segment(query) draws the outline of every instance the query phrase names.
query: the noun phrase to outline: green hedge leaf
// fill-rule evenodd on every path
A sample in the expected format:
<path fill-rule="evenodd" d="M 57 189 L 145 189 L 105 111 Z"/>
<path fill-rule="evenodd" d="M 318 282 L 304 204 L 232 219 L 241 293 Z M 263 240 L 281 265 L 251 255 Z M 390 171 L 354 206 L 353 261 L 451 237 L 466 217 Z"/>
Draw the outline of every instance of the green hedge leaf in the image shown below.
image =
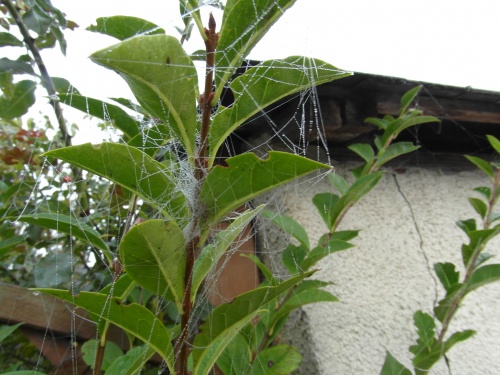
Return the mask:
<path fill-rule="evenodd" d="M 296 348 L 292 346 L 283 344 L 275 346 L 263 350 L 258 353 L 253 362 L 253 364 L 248 375 L 284 375 L 289 374 L 298 368 L 302 360 L 302 356 Z"/>
<path fill-rule="evenodd" d="M 0 118 L 8 119 L 10 120 L 21 116 L 27 113 L 29 109 L 36 101 L 35 95 L 36 83 L 30 80 L 24 80 L 14 84 L 14 88 L 11 95 L 7 96 L 5 94 L 0 96 Z"/>
<path fill-rule="evenodd" d="M 111 36 L 120 40 L 124 40 L 135 36 L 142 35 L 165 34 L 165 30 L 161 28 L 157 25 L 149 21 L 137 17 L 129 16 L 114 16 L 110 17 L 101 17 L 96 19 L 96 25 L 90 25 L 86 30 Z"/>
<path fill-rule="evenodd" d="M 314 272 L 308 272 L 303 274 L 293 277 L 275 286 L 261 287 L 243 294 L 235 298 L 231 303 L 221 305 L 212 311 L 205 322 L 200 328 L 201 333 L 196 336 L 194 341 L 192 354 L 194 362 L 194 368 L 193 375 L 204 375 L 208 374 L 220 354 L 237 333 L 256 316 L 265 312 L 264 306 L 291 288 L 305 278 L 310 276 Z"/>
<path fill-rule="evenodd" d="M 127 136 L 131 138 L 139 134 L 140 132 L 140 122 L 134 119 L 121 108 L 117 106 L 97 99 L 75 94 L 59 94 L 58 96 L 61 103 L 62 103 L 77 109 L 107 122 L 111 122 L 113 126 L 120 130 Z"/>
<path fill-rule="evenodd" d="M 334 208 L 340 199 L 338 195 L 331 193 L 320 193 L 315 195 L 312 200 L 319 213 L 326 225 L 329 230 L 334 224 L 334 219 L 331 214 L 334 212 Z"/>
<path fill-rule="evenodd" d="M 297 222 L 292 218 L 288 216 L 276 213 L 269 210 L 263 210 L 261 214 L 264 217 L 269 220 L 275 225 L 282 229 L 286 232 L 294 237 L 298 241 L 307 249 L 309 248 L 309 239 L 306 230 Z"/>
<path fill-rule="evenodd" d="M 117 326 L 141 340 L 156 351 L 165 361 L 171 373 L 175 373 L 174 362 L 174 353 L 171 341 L 174 336 L 154 314 L 145 307 L 134 303 L 128 305 L 122 304 L 116 300 L 104 294 L 88 292 L 81 292 L 77 295 L 73 295 L 68 291 L 53 289 L 33 289 L 44 293 L 49 294 L 64 300 L 88 311 L 93 320 L 98 321 L 104 319 Z"/>
<path fill-rule="evenodd" d="M 354 245 L 348 242 L 333 238 L 328 241 L 326 245 L 322 246 L 318 246 L 311 250 L 300 264 L 300 269 L 307 270 L 318 262 L 325 257 L 333 253 L 341 251 L 346 250 L 353 247 Z"/>
<path fill-rule="evenodd" d="M 389 146 L 377 159 L 376 164 L 378 168 L 379 168 L 386 163 L 391 160 L 402 155 L 418 150 L 420 147 L 415 145 L 410 142 L 397 142 L 399 143 L 394 143 Z"/>
<path fill-rule="evenodd" d="M 402 96 L 400 102 L 400 116 L 407 112 L 409 106 L 417 96 L 422 88 L 422 84 L 411 89 Z"/>
<path fill-rule="evenodd" d="M 94 53 L 91 57 L 93 62 L 115 71 L 127 82 L 142 107 L 153 117 L 157 117 L 168 123 L 176 137 L 181 142 L 189 156 L 193 158 L 196 138 L 197 118 L 196 103 L 198 94 L 197 75 L 195 66 L 176 38 L 165 35 L 146 35 L 128 39 L 120 43 Z"/>
<path fill-rule="evenodd" d="M 491 135 L 488 135 L 486 136 L 489 142 L 494 149 L 499 155 L 500 153 L 500 141 L 495 137 Z"/>
<path fill-rule="evenodd" d="M 91 172 L 106 178 L 134 192 L 147 201 L 147 203 L 162 210 L 175 220 L 179 221 L 179 225 L 184 224 L 188 216 L 188 210 L 185 196 L 177 188 L 175 178 L 167 168 L 138 149 L 123 144 L 105 143 L 95 146 L 88 143 L 81 145 L 63 148 L 47 152 L 45 156 L 58 158 Z"/>
<path fill-rule="evenodd" d="M 411 371 L 409 370 L 393 357 L 391 353 L 387 351 L 386 356 L 383 367 L 380 373 L 380 375 L 412 375 Z"/>
<path fill-rule="evenodd" d="M 235 97 L 234 104 L 230 107 L 219 107 L 210 129 L 210 163 L 212 163 L 217 151 L 230 134 L 252 116 L 280 99 L 311 87 L 350 75 L 351 73 L 340 70 L 335 67 L 320 60 L 297 56 L 293 56 L 282 60 L 273 60 L 265 61 L 255 67 L 248 70 L 243 74 L 232 81 L 230 87 Z M 226 68 L 221 71 L 226 72 Z M 239 3 L 248 3 L 243 1 Z M 247 4 L 251 6 L 252 2 Z M 221 65 L 225 67 L 230 65 Z"/>
<path fill-rule="evenodd" d="M 282 260 L 283 264 L 291 274 L 296 274 L 304 271 L 307 269 L 302 269 L 301 265 L 308 253 L 308 249 L 307 249 L 302 245 L 297 246 L 290 244 L 282 251 Z"/>
<path fill-rule="evenodd" d="M 481 267 L 475 270 L 472 275 L 466 287 L 466 293 L 467 293 L 485 285 L 495 282 L 500 280 L 500 264 L 490 264 Z"/>
<path fill-rule="evenodd" d="M 251 152 L 226 159 L 228 167 L 216 166 L 205 179 L 201 188 L 200 197 L 205 206 L 208 223 L 215 222 L 234 209 L 265 192 L 317 170 L 331 168 L 327 165 L 296 155 L 282 152 L 270 151 L 267 159 L 263 160 Z"/>
<path fill-rule="evenodd" d="M 488 211 L 488 205 L 482 200 L 478 198 L 468 197 L 469 202 L 474 209 L 481 217 L 481 218 L 485 219 L 486 216 Z"/>
<path fill-rule="evenodd" d="M 368 144 L 353 144 L 348 146 L 348 150 L 349 149 L 354 152 L 367 162 L 369 162 L 374 159 L 375 155 L 372 147 Z"/>
<path fill-rule="evenodd" d="M 459 281 L 459 272 L 456 271 L 454 264 L 450 263 L 437 263 L 434 265 L 434 269 L 441 283 L 447 292 L 448 292 L 458 285 Z"/>
<path fill-rule="evenodd" d="M 477 331 L 471 330 L 464 330 L 466 331 L 456 332 L 450 336 L 450 337 L 444 344 L 444 354 L 450 350 L 455 344 L 462 342 L 473 336 L 476 332 Z"/>
<path fill-rule="evenodd" d="M 331 173 L 327 175 L 330 182 L 334 187 L 341 194 L 339 195 L 344 195 L 348 190 L 349 189 L 349 185 L 345 179 L 341 176 L 336 173 Z"/>
<path fill-rule="evenodd" d="M 486 161 L 478 157 L 471 156 L 467 155 L 465 155 L 466 158 L 484 172 L 491 178 L 495 177 L 494 176 L 494 172 L 492 166 Z"/>
<path fill-rule="evenodd" d="M 164 296 L 169 289 L 172 293 L 180 315 L 183 313 L 182 302 L 184 295 L 184 279 L 186 264 L 186 257 L 184 236 L 180 228 L 173 222 L 165 222 L 159 219 L 145 221 L 132 227 L 124 236 L 119 247 L 120 258 L 128 275 L 138 284 L 160 296 Z"/>
<path fill-rule="evenodd" d="M 225 229 L 217 233 L 214 240 L 202 250 L 195 262 L 193 268 L 192 291 L 191 299 L 194 300 L 197 292 L 203 281 L 219 260 L 224 253 L 253 219 L 264 207 L 264 205 L 262 205 L 253 210 L 248 210 L 239 216 Z"/>
<path fill-rule="evenodd" d="M 111 341 L 107 341 L 104 351 L 104 355 L 102 361 L 101 369 L 106 371 L 113 362 L 124 355 L 121 349 L 118 345 Z M 95 360 L 97 349 L 99 345 L 100 340 L 94 339 L 85 342 L 81 347 L 82 357 L 86 364 L 93 368 L 94 368 Z"/>
<path fill-rule="evenodd" d="M 153 355 L 155 352 L 152 348 L 147 345 L 143 345 L 141 346 L 137 346 L 128 351 L 126 354 L 120 357 L 113 361 L 106 371 L 106 375 L 135 375 L 140 373 L 142 368 Z"/>

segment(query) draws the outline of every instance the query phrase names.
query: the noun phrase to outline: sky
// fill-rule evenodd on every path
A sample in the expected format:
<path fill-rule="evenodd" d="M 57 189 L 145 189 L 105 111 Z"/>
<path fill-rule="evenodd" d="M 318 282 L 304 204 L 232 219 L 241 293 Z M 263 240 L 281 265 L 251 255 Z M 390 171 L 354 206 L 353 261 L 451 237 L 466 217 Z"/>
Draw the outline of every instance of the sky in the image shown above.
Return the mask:
<path fill-rule="evenodd" d="M 259 60 L 297 55 L 304 55 L 321 59 L 341 69 L 352 71 L 406 78 L 412 80 L 495 91 L 500 91 L 500 75 L 498 71 L 500 60 L 500 2 L 489 0 L 422 0 L 418 1 L 402 0 L 297 0 L 294 6 L 286 12 L 248 57 Z M 67 14 L 67 18 L 81 25 L 74 31 L 67 31 L 68 51 L 65 59 L 57 49 L 43 51 L 50 75 L 66 77 L 83 95 L 104 99 L 108 97 L 131 97 L 131 93 L 122 79 L 112 72 L 92 63 L 88 58 L 91 53 L 116 43 L 114 38 L 86 31 L 86 27 L 95 22 L 98 17 L 117 15 L 131 15 L 151 21 L 166 29 L 172 35 L 179 35 L 173 26 L 183 26 L 179 13 L 178 0 L 85 0 L 52 0 L 53 4 Z M 191 39 L 185 46 L 189 53 L 203 47 L 200 36 Z M 216 17 L 221 15 L 220 11 L 206 5 L 202 10 L 202 18 L 208 21 L 208 12 L 214 11 Z M 71 111 L 65 108 L 65 114 L 71 118 Z"/>
<path fill-rule="evenodd" d="M 400 77 L 414 80 L 481 89 L 500 91 L 500 76 L 498 69 L 500 62 L 500 3 L 490 0 L 422 0 L 418 1 L 402 0 L 351 0 L 347 1 L 327 0 L 297 0 L 294 6 L 286 12 L 250 55 L 254 59 L 280 58 L 300 54 L 322 59 L 342 69 L 361 72 Z M 65 62 L 59 56 L 59 63 L 53 62 L 54 69 L 71 77 L 71 81 L 81 90 L 98 75 L 99 92 L 121 90 L 121 87 L 102 87 L 110 83 L 102 80 L 106 74 L 103 69 L 92 64 L 87 57 L 94 51 L 115 43 L 114 39 L 90 33 L 84 29 L 100 16 L 123 15 L 134 15 L 154 22 L 176 35 L 174 25 L 181 26 L 177 0 L 143 0 L 139 1 L 123 0 L 53 0 L 54 4 L 67 14 L 67 18 L 76 21 L 80 26 L 76 31 L 67 33 L 68 43 L 68 58 Z M 200 40 L 196 39 L 186 46 L 195 50 L 200 48 Z M 58 51 L 53 51 L 54 58 L 58 55 Z"/>

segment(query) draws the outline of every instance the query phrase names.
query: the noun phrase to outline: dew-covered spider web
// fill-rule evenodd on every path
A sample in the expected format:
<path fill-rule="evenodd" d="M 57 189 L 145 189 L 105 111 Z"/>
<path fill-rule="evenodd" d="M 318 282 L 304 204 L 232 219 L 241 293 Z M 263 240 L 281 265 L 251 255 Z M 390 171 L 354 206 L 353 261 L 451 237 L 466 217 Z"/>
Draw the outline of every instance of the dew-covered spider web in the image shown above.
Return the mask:
<path fill-rule="evenodd" d="M 179 141 L 169 122 L 147 113 L 130 91 L 110 98 L 106 86 L 98 88 L 102 95 L 94 99 L 76 86 L 60 92 L 58 99 L 74 125 L 72 144 L 108 144 L 109 154 L 96 148 L 97 158 L 103 160 L 104 169 L 88 170 L 42 153 L 62 147 L 56 124 L 50 117 L 39 116 L 28 122 L 29 131 L 12 131 L 3 150 L 16 150 L 17 154 L 4 154 L 2 225 L 2 243 L 11 245 L 2 249 L 2 280 L 23 288 L 12 292 L 3 303 L 11 306 L 9 324 L 26 323 L 1 344 L 3 371 L 21 369 L 49 373 L 59 366 L 59 373 L 76 374 L 91 373 L 101 337 L 96 328 L 102 329 L 111 314 L 109 304 L 120 288 L 119 277 L 123 274 L 118 253 L 122 239 L 131 229 L 149 220 L 182 221 L 182 214 L 173 208 L 181 195 L 194 213 L 202 212 L 196 199 L 199 187 L 185 148 Z M 279 187 L 227 213 L 207 236 L 206 245 L 221 243 L 233 234 L 225 228 L 244 215 L 244 210 L 264 204 L 274 213 L 293 216 L 298 223 L 308 228 L 311 244 L 326 233 L 318 213 L 309 216 L 314 207 L 310 200 L 315 194 L 334 191 L 326 176 L 336 172 L 349 179 L 349 169 L 357 165 L 344 146 L 360 138 L 369 143 L 375 129 L 358 124 L 350 132 L 338 132 L 349 115 L 349 106 L 328 96 L 328 88 L 317 88 L 312 81 L 312 87 L 297 90 L 267 107 L 260 105 L 262 98 L 253 95 L 252 86 L 244 86 L 234 94 L 226 85 L 212 113 L 212 118 L 222 107 L 231 108 L 237 95 L 248 95 L 259 110 L 224 141 L 214 159 L 216 165 L 226 166 L 227 158 L 250 152 L 265 160 L 270 151 L 281 151 L 310 158 L 330 166 Z M 256 287 L 262 282 L 271 283 L 285 280 L 291 275 L 280 259 L 286 246 L 299 246 L 298 241 L 272 223 L 272 212 L 252 218 L 208 273 L 194 303 L 188 335 L 195 336 L 209 312 L 222 303 L 230 303 L 239 294 Z M 317 317 L 301 310 L 292 314 L 286 329 L 272 345 L 293 342 L 302 354 L 304 364 L 300 373 L 324 372 L 330 358 L 317 356 L 329 351 L 328 335 L 342 326 L 360 324 L 341 303 L 331 308 L 340 318 L 312 339 L 309 325 L 321 325 Z M 120 374 L 120 367 L 112 362 L 134 349 L 135 360 L 141 364 L 134 373 L 169 374 L 165 360 L 148 353 L 140 340 L 126 335 L 115 327 L 108 331 L 108 346 L 102 367 L 105 374 Z M 156 290 L 135 286 L 123 302 L 143 305 L 170 329 L 182 322 L 171 291 L 162 288 L 159 281 Z M 196 58 L 192 79 L 199 81 L 197 99 L 203 92 L 206 74 L 201 42 L 194 23 L 173 17 L 159 26 L 182 41 L 188 53 Z M 89 316 L 84 310 L 25 288 L 57 288 L 67 290 L 75 296 L 82 292 L 101 292 L 108 300 L 97 316 Z M 231 374 L 259 374 L 275 365 L 272 360 L 262 361 L 260 370 L 245 370 L 244 351 L 235 344 L 221 356 Z M 326 279 L 325 287 L 340 298 L 350 301 L 340 288 L 352 281 L 349 276 L 336 276 L 336 260 L 328 260 L 320 264 L 319 279 Z M 395 179 L 407 167 L 435 161 L 440 157 L 422 143 L 427 155 L 408 158 L 393 165 L 390 173 L 402 197 L 404 190 Z M 123 145 L 129 143 L 148 155 L 168 170 L 168 176 L 159 176 L 163 172 L 129 148 L 113 154 L 114 144 Z M 304 79 L 314 80 L 317 66 L 304 65 L 304 57 L 296 56 L 287 69 L 302 70 Z M 221 22 L 223 4 L 214 0 L 200 6 L 203 22 L 207 22 L 209 11 L 214 13 L 217 23 Z M 251 71 L 259 63 L 250 55 L 232 75 L 230 82 Z M 134 176 L 138 194 L 112 179 L 123 181 L 128 173 Z M 120 158 L 132 161 L 126 171 L 108 172 Z M 356 278 L 364 266 L 367 279 L 377 278 L 372 264 L 357 266 Z M 403 135 L 419 145 L 421 128 L 417 127 Z M 365 311 L 379 307 L 372 299 L 353 305 Z M 456 126 L 474 143 L 479 137 L 455 121 Z M 186 243 L 194 239 L 186 222 L 182 230 Z M 355 334 L 353 348 L 361 353 L 363 338 Z M 254 73 L 249 85 L 272 79 Z M 422 92 L 439 106 L 439 100 L 424 86 Z M 244 31 L 241 38 L 256 31 L 258 20 Z M 424 253 L 418 256 L 425 270 L 431 262 Z M 169 182 L 168 189 L 159 190 L 154 181 Z M 137 127 L 138 133 L 131 137 L 126 124 Z M 341 253 L 340 264 L 349 264 L 348 254 Z M 352 373 L 363 373 L 367 367 L 355 365 Z M 354 219 L 346 224 L 351 229 L 360 229 Z M 346 71 L 332 67 L 332 74 L 344 75 Z M 215 66 L 216 73 L 228 70 L 229 66 Z M 99 75 L 114 75 L 112 71 L 101 68 Z M 198 102 L 197 123 L 201 122 L 202 110 Z M 426 250 L 421 239 L 416 253 Z M 238 340 L 251 336 L 244 329 Z M 7 356 L 17 351 L 10 366 Z M 153 280 L 162 276 L 153 272 L 148 276 Z M 179 216 L 165 217 L 167 212 L 177 212 Z M 77 119 L 75 108 L 86 116 Z M 200 132 L 198 128 L 195 141 L 200 144 Z M 339 356 L 344 352 L 338 348 L 332 351 Z M 416 237 L 422 236 L 415 222 Z M 435 299 L 434 288 L 428 301 Z M 371 320 L 368 313 L 362 322 Z M 344 169 L 338 170 L 337 159 Z M 305 82 L 295 82 L 297 88 Z M 291 83 L 277 80 L 273 83 Z"/>

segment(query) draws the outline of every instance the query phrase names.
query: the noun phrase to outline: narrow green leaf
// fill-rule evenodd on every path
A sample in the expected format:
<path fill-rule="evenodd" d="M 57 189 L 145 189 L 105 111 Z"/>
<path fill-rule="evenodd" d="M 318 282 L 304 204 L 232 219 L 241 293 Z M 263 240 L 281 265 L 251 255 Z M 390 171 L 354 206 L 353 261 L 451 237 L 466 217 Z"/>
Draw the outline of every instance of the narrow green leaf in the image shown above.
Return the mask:
<path fill-rule="evenodd" d="M 271 60 L 265 61 L 255 67 L 248 70 L 230 83 L 230 88 L 235 97 L 234 104 L 228 108 L 221 106 L 214 117 L 210 132 L 210 166 L 212 163 L 217 151 L 230 134 L 252 116 L 278 100 L 294 93 L 299 92 L 311 87 L 350 75 L 351 73 L 340 70 L 335 67 L 320 60 L 297 56 L 293 56 L 282 60 Z M 252 2 L 240 1 L 247 6 L 252 6 Z M 232 69 L 221 69 L 225 74 Z M 222 64 L 225 68 L 233 65 Z M 242 40 L 239 35 L 237 40 Z"/>
<path fill-rule="evenodd" d="M 466 294 L 478 288 L 483 286 L 500 280 L 500 264 L 490 264 L 481 267 L 475 270 L 472 275 L 466 287 Z"/>
<path fill-rule="evenodd" d="M 243 327 L 247 324 L 257 315 L 266 312 L 261 308 L 291 288 L 305 278 L 310 276 L 315 271 L 311 271 L 291 278 L 275 286 L 261 287 L 243 294 L 239 296 L 229 304 L 223 304 L 212 311 L 206 321 L 200 328 L 201 333 L 195 337 L 192 354 L 194 362 L 194 368 L 193 375 L 204 375 L 208 374 L 218 357 L 227 345 Z"/>
<path fill-rule="evenodd" d="M 176 186 L 177 182 L 171 172 L 167 168 L 144 153 L 137 149 L 123 144 L 105 143 L 96 146 L 89 144 L 68 147 L 50 151 L 43 155 L 49 157 L 55 157 L 77 166 L 108 179 L 136 193 L 149 204 L 163 210 L 182 226 L 188 218 L 188 210 L 185 196 Z"/>
<path fill-rule="evenodd" d="M 312 201 L 326 225 L 329 231 L 334 224 L 334 219 L 332 215 L 335 206 L 339 200 L 339 196 L 335 194 L 329 193 L 319 193 L 314 196 Z"/>
<path fill-rule="evenodd" d="M 268 158 L 264 160 L 260 159 L 253 153 L 247 153 L 226 159 L 228 167 L 216 166 L 205 179 L 201 188 L 200 197 L 206 209 L 207 221 L 212 224 L 237 207 L 265 192 L 317 170 L 331 168 L 327 165 L 296 155 L 282 152 L 271 151 Z"/>
<path fill-rule="evenodd" d="M 113 126 L 120 130 L 127 136 L 131 138 L 139 134 L 140 132 L 140 122 L 134 119 L 121 108 L 115 105 L 96 99 L 71 93 L 69 94 L 58 94 L 60 102 L 77 109 L 87 114 L 103 120 L 107 122 L 111 122 Z"/>
<path fill-rule="evenodd" d="M 481 186 L 473 189 L 473 190 L 478 192 L 479 193 L 488 200 L 491 198 L 492 191 L 491 188 L 483 186 Z"/>
<path fill-rule="evenodd" d="M 390 121 L 386 119 L 374 118 L 368 118 L 364 120 L 366 121 L 364 122 L 372 124 L 376 126 L 381 130 L 385 130 L 390 123 Z"/>
<path fill-rule="evenodd" d="M 36 82 L 29 80 L 24 80 L 14 84 L 14 88 L 12 94 L 8 98 L 5 94 L 0 96 L 0 118 L 8 119 L 10 120 L 21 116 L 27 113 L 30 107 L 34 104 L 36 99 L 35 96 Z"/>
<path fill-rule="evenodd" d="M 348 146 L 348 150 L 349 149 L 354 152 L 367 162 L 370 162 L 375 156 L 374 152 L 372 148 L 369 144 L 353 144 Z"/>
<path fill-rule="evenodd" d="M 349 189 L 349 185 L 345 179 L 343 177 L 336 173 L 331 173 L 327 175 L 330 182 L 334 187 L 341 194 L 339 195 L 344 195 L 348 190 Z"/>
<path fill-rule="evenodd" d="M 275 346 L 263 350 L 258 353 L 253 362 L 249 375 L 284 375 L 289 374 L 298 368 L 302 360 L 302 356 L 296 348 L 292 346 L 283 344 Z"/>
<path fill-rule="evenodd" d="M 468 198 L 469 202 L 474 209 L 480 216 L 481 218 L 485 219 L 486 215 L 488 211 L 488 205 L 483 200 L 476 198 L 470 197 Z"/>
<path fill-rule="evenodd" d="M 0 32 L 0 47 L 7 46 L 18 46 L 22 47 L 23 46 L 23 42 L 10 33 L 4 32 Z"/>
<path fill-rule="evenodd" d="M 191 159 L 194 155 L 196 137 L 197 119 L 196 103 L 198 94 L 197 75 L 195 66 L 176 38 L 161 34 L 159 35 L 148 35 L 131 38 L 117 44 L 94 53 L 90 58 L 96 63 L 119 73 L 129 85 L 140 104 L 153 117 L 160 118 L 168 124 L 177 138 L 182 144 Z"/>
<path fill-rule="evenodd" d="M 411 371 L 409 370 L 393 357 L 391 353 L 387 351 L 386 356 L 383 367 L 381 370 L 380 375 L 412 375 Z"/>
<path fill-rule="evenodd" d="M 426 116 L 420 115 L 408 116 L 409 115 L 399 118 L 390 123 L 381 138 L 381 144 L 385 145 L 390 138 L 395 137 L 404 130 L 413 126 L 433 122 L 440 122 L 440 120 L 433 116 Z"/>
<path fill-rule="evenodd" d="M 214 240 L 202 250 L 194 264 L 193 271 L 192 292 L 191 299 L 194 300 L 198 290 L 202 283 L 209 273 L 218 262 L 220 258 L 252 220 L 265 207 L 262 205 L 253 210 L 248 210 L 239 216 L 225 229 L 217 233 Z"/>
<path fill-rule="evenodd" d="M 296 0 L 257 0 L 252 2 L 244 1 L 234 1 L 226 4 L 215 57 L 215 65 L 225 69 L 216 70 L 215 81 L 216 79 L 216 88 L 215 99 L 219 99 L 222 89 L 233 75 L 244 59 L 258 42 L 267 32 L 270 28 L 284 13 L 289 8 L 294 4 Z"/>
<path fill-rule="evenodd" d="M 417 96 L 422 88 L 422 84 L 411 89 L 403 95 L 400 101 L 401 106 L 400 109 L 400 116 L 407 112 L 409 106 Z"/>
<path fill-rule="evenodd" d="M 276 279 L 275 279 L 271 270 L 256 256 L 252 254 L 240 254 L 240 256 L 242 256 L 246 257 L 252 261 L 259 269 L 263 274 L 266 280 L 272 284 L 273 286 Z"/>
<path fill-rule="evenodd" d="M 464 331 L 456 332 L 450 336 L 450 337 L 444 344 L 444 353 L 442 354 L 445 354 L 456 344 L 464 341 L 473 336 L 476 332 L 477 331 L 471 330 L 466 330 Z"/>
<path fill-rule="evenodd" d="M 147 345 L 143 345 L 141 346 L 137 346 L 128 351 L 125 355 L 117 359 L 110 365 L 106 371 L 106 375 L 135 375 L 140 373 L 143 367 L 153 355 L 155 352 L 152 348 Z"/>
<path fill-rule="evenodd" d="M 186 264 L 186 256 L 184 236 L 180 228 L 173 222 L 165 222 L 159 219 L 145 221 L 132 227 L 125 235 L 120 243 L 119 251 L 121 260 L 128 275 L 137 283 L 155 294 L 162 296 L 170 289 L 180 314 L 183 314 L 182 301 L 184 297 L 184 279 Z"/>
<path fill-rule="evenodd" d="M 308 250 L 302 245 L 297 246 L 290 244 L 283 250 L 282 256 L 282 260 L 283 264 L 291 274 L 296 274 L 302 272 L 306 270 L 301 268 L 301 265 L 308 253 Z"/>
<path fill-rule="evenodd" d="M 397 142 L 399 143 L 394 143 L 390 145 L 382 154 L 378 156 L 376 163 L 377 167 L 379 168 L 386 163 L 391 160 L 402 155 L 418 150 L 421 146 L 417 146 L 410 142 Z"/>
<path fill-rule="evenodd" d="M 102 251 L 110 265 L 113 261 L 114 255 L 102 239 L 99 233 L 89 225 L 82 223 L 74 217 L 62 214 L 41 213 L 39 214 L 24 215 L 16 218 L 10 218 L 11 220 L 15 220 L 50 229 L 73 236 L 91 244 Z"/>
<path fill-rule="evenodd" d="M 3 340 L 9 336 L 19 327 L 25 323 L 17 323 L 19 324 L 12 325 L 8 325 L 0 326 L 0 342 L 1 344 Z"/>
<path fill-rule="evenodd" d="M 309 252 L 300 265 L 300 269 L 307 270 L 318 262 L 325 257 L 336 252 L 346 250 L 353 247 L 351 243 L 333 238 L 329 240 L 325 246 L 318 246 Z"/>
<path fill-rule="evenodd" d="M 26 240 L 26 236 L 22 235 L 23 236 L 15 236 L 4 240 L 0 240 L 0 257 L 4 254 L 8 252 L 11 248 L 18 244 L 23 242 Z"/>
<path fill-rule="evenodd" d="M 118 345 L 111 341 L 107 341 L 104 351 L 101 368 L 102 370 L 106 371 L 112 363 L 117 359 L 123 356 L 123 353 L 121 349 Z M 85 342 L 81 347 L 82 357 L 86 364 L 94 368 L 95 360 L 97 349 L 99 345 L 100 340 L 93 339 Z"/>
<path fill-rule="evenodd" d="M 88 292 L 81 292 L 77 295 L 73 295 L 68 291 L 53 289 L 33 289 L 59 298 L 71 303 L 88 311 L 93 320 L 98 321 L 104 319 L 117 326 L 141 340 L 156 351 L 165 361 L 171 373 L 175 373 L 174 362 L 174 353 L 171 341 L 174 336 L 152 312 L 145 307 L 135 303 L 127 305 L 122 304 L 104 294 Z"/>
<path fill-rule="evenodd" d="M 458 285 L 459 281 L 459 272 L 456 271 L 454 264 L 450 263 L 437 263 L 434 265 L 434 269 L 438 277 L 446 291 L 448 292 Z"/>
<path fill-rule="evenodd" d="M 467 155 L 465 155 L 465 159 L 466 158 L 484 172 L 491 178 L 493 178 L 494 174 L 492 166 L 486 161 L 478 157 L 471 156 Z"/>
<path fill-rule="evenodd" d="M 86 30 L 111 36 L 120 40 L 124 40 L 135 36 L 142 35 L 165 34 L 165 30 L 161 28 L 157 25 L 141 18 L 129 16 L 113 16 L 111 17 L 101 17 L 96 20 L 96 25 L 90 25 Z"/>
<path fill-rule="evenodd" d="M 469 219 L 467 220 L 457 221 L 456 223 L 459 228 L 461 229 L 467 234 L 470 232 L 477 230 L 476 221 L 473 219 Z"/>
<path fill-rule="evenodd" d="M 489 142 L 494 149 L 499 155 L 500 153 L 500 141 L 495 137 L 491 135 L 488 135 L 486 136 Z"/>
<path fill-rule="evenodd" d="M 275 225 L 294 237 L 298 241 L 307 249 L 309 248 L 309 239 L 306 230 L 297 222 L 292 218 L 288 216 L 276 213 L 269 210 L 263 210 L 261 214 L 265 218 L 271 221 Z"/>

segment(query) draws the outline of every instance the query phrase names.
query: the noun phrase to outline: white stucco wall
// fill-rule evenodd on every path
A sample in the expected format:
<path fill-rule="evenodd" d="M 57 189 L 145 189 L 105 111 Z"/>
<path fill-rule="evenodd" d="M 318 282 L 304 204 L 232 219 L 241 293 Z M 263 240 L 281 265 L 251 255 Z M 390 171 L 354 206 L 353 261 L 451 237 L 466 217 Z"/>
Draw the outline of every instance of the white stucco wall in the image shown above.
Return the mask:
<path fill-rule="evenodd" d="M 305 356 L 300 374 L 342 374 L 371 375 L 380 373 L 387 349 L 404 364 L 411 369 L 411 355 L 407 350 L 416 337 L 412 314 L 420 309 L 431 313 L 437 291 L 442 295 L 442 290 L 432 268 L 433 263 L 450 261 L 461 266 L 460 246 L 467 238 L 455 224 L 456 220 L 474 217 L 474 212 L 467 202 L 473 188 L 488 183 L 483 174 L 464 164 L 464 168 L 456 165 L 452 167 L 406 167 L 406 173 L 394 174 L 389 170 L 375 189 L 350 211 L 340 229 L 363 229 L 358 238 L 354 240 L 355 248 L 326 257 L 319 265 L 321 269 L 314 277 L 336 283 L 329 288 L 340 299 L 341 303 L 325 303 L 308 306 L 293 316 L 285 336 L 298 346 Z M 453 324 L 450 332 L 462 329 L 477 329 L 476 336 L 454 347 L 449 354 L 452 375 L 500 374 L 500 282 L 480 289 L 468 295 Z M 328 181 L 324 179 L 309 186 L 307 182 L 294 190 L 288 188 L 277 194 L 281 208 L 307 228 L 313 243 L 324 233 L 324 224 L 310 201 L 315 194 L 333 190 Z M 278 250 L 283 247 L 283 237 L 273 229 L 260 241 L 272 264 L 277 265 Z M 338 174 L 349 176 L 350 163 L 334 163 Z M 432 374 L 450 375 L 443 361 L 434 367 Z M 491 244 L 488 252 L 498 254 L 498 241 Z"/>

